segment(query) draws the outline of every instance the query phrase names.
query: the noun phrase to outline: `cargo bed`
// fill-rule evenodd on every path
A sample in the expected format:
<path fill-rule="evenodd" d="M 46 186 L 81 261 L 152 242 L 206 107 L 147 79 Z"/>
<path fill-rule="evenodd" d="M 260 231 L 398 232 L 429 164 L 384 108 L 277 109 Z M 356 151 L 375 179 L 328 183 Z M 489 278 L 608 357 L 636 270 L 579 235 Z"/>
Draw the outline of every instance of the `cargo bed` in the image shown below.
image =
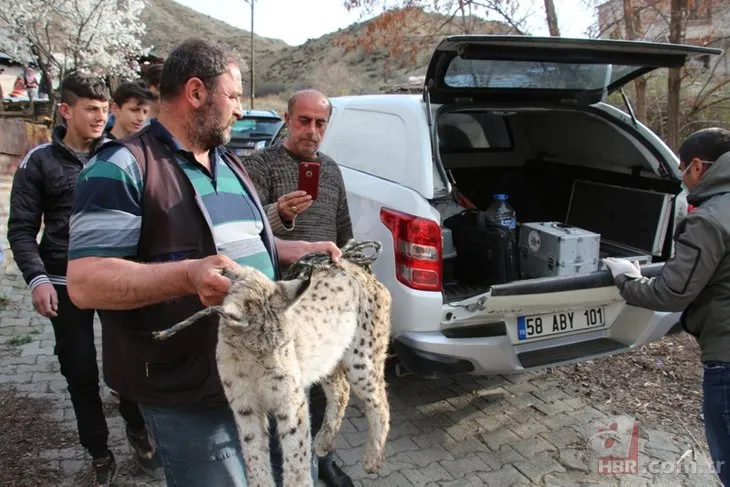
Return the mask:
<path fill-rule="evenodd" d="M 515 209 L 518 223 L 517 234 L 517 252 L 524 257 L 525 248 L 518 245 L 524 222 L 556 222 L 568 224 L 601 235 L 597 267 L 589 270 L 602 278 L 588 278 L 591 283 L 603 282 L 607 274 L 600 259 L 610 256 L 630 258 L 644 265 L 663 262 L 671 256 L 676 207 L 675 197 L 680 191 L 679 183 L 660 176 L 652 168 L 652 163 L 632 147 L 614 146 L 617 154 L 628 159 L 612 167 L 606 155 L 598 154 L 575 160 L 575 154 L 560 154 L 556 150 L 575 151 L 577 147 L 588 153 L 599 150 L 601 146 L 582 143 L 568 144 L 570 130 L 576 123 L 591 127 L 597 140 L 610 141 L 610 131 L 616 129 L 582 114 L 561 111 L 536 113 L 519 113 L 512 117 L 505 117 L 507 127 L 511 130 L 512 146 L 472 152 L 451 151 L 442 144 L 440 158 L 458 191 L 479 209 L 486 210 L 493 200 L 493 194 L 502 193 L 509 195 L 508 203 Z M 549 277 L 526 273 L 523 268 L 519 280 L 511 283 L 485 284 L 467 284 L 458 280 L 444 283 L 444 301 L 450 302 L 491 292 L 502 292 L 506 289 L 523 289 L 522 282 L 544 289 L 552 289 Z M 581 286 L 587 282 L 583 276 L 574 281 L 568 276 L 557 279 L 556 287 Z M 535 137 L 531 132 L 521 138 L 518 133 L 536 125 L 552 127 Z M 550 144 L 549 151 L 540 151 L 536 144 Z M 455 127 L 441 127 L 442 133 L 453 132 Z M 516 145 L 521 141 L 534 147 L 522 148 Z M 452 117 L 453 123 L 459 123 L 459 117 Z M 441 203 L 433 205 L 441 211 Z"/>

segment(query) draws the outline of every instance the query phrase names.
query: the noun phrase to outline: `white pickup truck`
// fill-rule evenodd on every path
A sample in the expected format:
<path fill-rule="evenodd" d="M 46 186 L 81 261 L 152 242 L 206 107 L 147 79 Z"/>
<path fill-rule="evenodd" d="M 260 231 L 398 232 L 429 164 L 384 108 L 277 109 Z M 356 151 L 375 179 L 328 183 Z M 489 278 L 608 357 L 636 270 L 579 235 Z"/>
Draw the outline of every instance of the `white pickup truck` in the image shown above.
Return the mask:
<path fill-rule="evenodd" d="M 438 46 L 429 65 L 422 95 L 372 95 L 332 98 L 333 114 L 320 150 L 334 158 L 342 169 L 356 239 L 382 241 L 383 252 L 373 269 L 393 295 L 393 350 L 407 371 L 430 378 L 458 374 L 500 374 L 581 361 L 624 351 L 651 342 L 679 329 L 677 313 L 656 312 L 627 304 L 620 296 L 607 270 L 555 277 L 527 278 L 483 287 L 443 281 L 443 209 L 454 207 L 454 181 L 462 194 L 483 210 L 491 203 L 493 193 L 508 193 L 519 222 L 565 221 L 576 181 L 610 184 L 615 187 L 644 189 L 671 195 L 664 232 L 650 212 L 641 212 L 634 201 L 615 201 L 625 217 L 609 222 L 599 214 L 588 224 L 611 234 L 615 246 L 643 250 L 653 261 L 641 269 L 645 276 L 655 276 L 672 253 L 674 225 L 688 207 L 680 194 L 678 159 L 657 135 L 635 119 L 629 104 L 627 114 L 603 102 L 606 96 L 637 77 L 657 68 L 682 66 L 692 56 L 720 54 L 719 50 L 690 46 L 621 41 L 505 36 L 460 36 L 445 38 Z M 623 254 L 603 248 L 602 256 Z"/>

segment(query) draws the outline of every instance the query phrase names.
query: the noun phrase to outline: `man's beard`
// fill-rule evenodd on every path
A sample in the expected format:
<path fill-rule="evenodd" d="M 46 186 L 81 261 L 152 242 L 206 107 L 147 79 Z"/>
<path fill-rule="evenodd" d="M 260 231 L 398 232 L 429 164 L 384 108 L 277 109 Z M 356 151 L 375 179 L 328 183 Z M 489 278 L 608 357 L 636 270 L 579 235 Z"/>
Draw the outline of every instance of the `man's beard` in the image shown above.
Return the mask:
<path fill-rule="evenodd" d="M 189 127 L 191 143 L 196 147 L 206 150 L 210 150 L 214 147 L 227 144 L 231 140 L 230 128 L 232 124 L 230 121 L 224 125 L 220 125 L 221 112 L 211 100 L 201 107 L 193 114 L 192 126 Z"/>

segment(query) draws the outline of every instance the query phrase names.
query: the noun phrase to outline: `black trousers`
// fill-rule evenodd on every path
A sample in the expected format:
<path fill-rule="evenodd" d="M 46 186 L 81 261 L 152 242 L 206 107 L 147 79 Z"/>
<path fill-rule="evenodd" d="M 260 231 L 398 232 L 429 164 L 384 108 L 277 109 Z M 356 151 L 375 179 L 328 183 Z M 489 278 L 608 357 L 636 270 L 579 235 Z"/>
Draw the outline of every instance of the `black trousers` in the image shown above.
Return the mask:
<path fill-rule="evenodd" d="M 55 352 L 59 361 L 61 374 L 65 377 L 75 414 L 80 442 L 93 458 L 105 457 L 107 453 L 108 430 L 99 392 L 99 377 L 93 327 L 94 310 L 81 310 L 72 303 L 65 286 L 54 285 L 58 298 L 58 306 L 57 317 L 51 319 L 55 336 Z M 124 398 L 120 398 L 119 411 L 124 420 L 134 429 L 141 429 L 145 424 L 137 404 Z"/>
<path fill-rule="evenodd" d="M 315 384 L 310 388 L 309 397 L 309 401 L 311 424 L 312 438 L 314 438 L 320 429 L 322 425 L 325 413 L 327 403 L 327 399 L 323 389 L 320 384 Z"/>

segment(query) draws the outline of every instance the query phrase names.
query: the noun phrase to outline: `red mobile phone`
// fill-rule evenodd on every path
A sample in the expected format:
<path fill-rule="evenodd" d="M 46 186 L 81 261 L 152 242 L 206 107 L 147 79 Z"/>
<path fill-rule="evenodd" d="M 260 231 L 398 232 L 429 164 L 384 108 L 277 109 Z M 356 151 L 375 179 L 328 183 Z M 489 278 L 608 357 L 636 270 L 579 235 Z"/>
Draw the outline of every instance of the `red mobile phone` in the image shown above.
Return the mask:
<path fill-rule="evenodd" d="M 306 191 L 311 196 L 313 200 L 317 200 L 320 171 L 320 163 L 311 161 L 312 162 L 300 162 L 299 167 L 298 190 Z"/>

